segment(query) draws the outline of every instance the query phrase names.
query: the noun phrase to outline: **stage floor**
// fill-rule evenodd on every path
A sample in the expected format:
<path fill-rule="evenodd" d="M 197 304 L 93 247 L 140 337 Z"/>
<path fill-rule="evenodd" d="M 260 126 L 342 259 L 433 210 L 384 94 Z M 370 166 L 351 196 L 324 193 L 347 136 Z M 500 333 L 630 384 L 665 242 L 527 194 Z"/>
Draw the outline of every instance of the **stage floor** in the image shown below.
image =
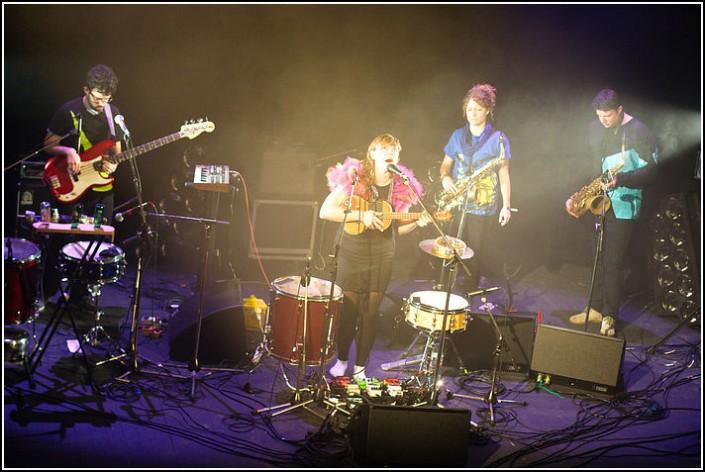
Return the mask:
<path fill-rule="evenodd" d="M 679 326 L 680 319 L 658 315 L 645 292 L 627 296 L 618 329 L 621 342 L 594 334 L 600 325 L 574 326 L 567 319 L 584 308 L 591 268 L 567 264 L 552 271 L 541 265 L 511 280 L 484 281 L 485 287 L 503 288 L 470 300 L 454 293 L 451 314 L 461 327 L 447 337 L 444 364 L 433 373 L 441 386 L 430 394 L 414 356 L 420 353 L 436 315 L 431 308 L 444 293 L 433 291 L 434 280 L 397 271 L 380 311 L 378 336 L 366 371 L 368 378 L 404 386 L 402 396 L 340 394 L 338 389 L 327 392 L 320 376 L 320 342 L 325 309 L 321 301 L 309 302 L 314 332 L 308 365 L 299 365 L 295 337 L 281 327 L 300 301 L 297 295 L 279 300 L 267 338 L 278 341 L 260 350 L 256 331 L 249 329 L 240 298 L 256 297 L 270 304 L 270 285 L 253 277 L 206 283 L 197 369 L 192 354 L 199 298 L 197 276 L 166 264 L 148 265 L 143 272 L 138 308 L 132 303 L 137 275 L 132 264 L 118 282 L 103 285 L 99 306 L 104 311 L 100 322 L 110 339 L 99 336 L 97 346 L 84 345 L 85 358 L 71 347 L 77 336 L 69 321 L 74 320 L 81 335 L 95 324 L 92 314 L 46 306 L 35 322 L 14 326 L 40 339 L 50 319 L 61 321 L 55 334 L 45 337 L 41 361 L 29 380 L 19 363 L 4 363 L 4 468 L 169 468 L 433 466 L 491 467 L 694 468 L 702 467 L 701 327 Z M 496 339 L 493 317 L 511 351 L 501 350 L 500 368 L 493 370 Z M 269 263 L 270 282 L 295 273 L 292 265 Z M 600 391 L 605 375 L 610 376 L 616 366 L 618 377 L 615 393 Z M 533 355 L 541 356 L 542 381 L 530 370 Z M 140 318 L 136 345 L 130 337 L 134 313 Z M 571 386 L 574 374 L 588 378 Z M 494 371 L 496 395 L 489 395 Z M 295 409 L 272 408 L 292 402 Z M 172 350 L 180 350 L 182 359 L 173 359 Z"/>

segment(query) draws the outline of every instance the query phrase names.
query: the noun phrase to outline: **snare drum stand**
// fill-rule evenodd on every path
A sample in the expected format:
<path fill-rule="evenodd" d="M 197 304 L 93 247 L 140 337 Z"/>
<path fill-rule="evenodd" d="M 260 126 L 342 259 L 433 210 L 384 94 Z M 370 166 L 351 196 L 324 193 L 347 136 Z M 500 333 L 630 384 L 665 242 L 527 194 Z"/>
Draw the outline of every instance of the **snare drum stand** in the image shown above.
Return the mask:
<path fill-rule="evenodd" d="M 449 394 L 450 397 L 456 396 L 457 397 L 483 401 L 488 404 L 490 415 L 490 425 L 495 426 L 494 405 L 503 403 L 516 404 L 526 406 L 526 402 L 511 400 L 503 400 L 497 398 L 496 387 L 499 380 L 499 376 L 498 372 L 500 364 L 500 359 L 503 346 L 514 364 L 514 360 L 508 347 L 504 340 L 502 333 L 490 308 L 487 304 L 486 298 L 483 294 L 481 298 L 483 305 L 487 307 L 486 311 L 489 316 L 497 336 L 497 343 L 493 352 L 493 366 L 490 387 L 485 397 L 481 397 L 461 394 Z"/>
<path fill-rule="evenodd" d="M 81 279 L 86 272 L 88 261 L 93 260 L 100 246 L 99 237 L 93 237 L 86 248 L 79 263 L 69 277 L 69 283 L 66 289 L 62 289 L 62 294 L 59 296 L 57 305 L 50 319 L 37 342 L 36 348 L 29 357 L 29 370 L 32 374 L 38 366 L 64 316 L 68 311 L 68 315 L 86 367 L 89 382 L 93 388 L 93 381 L 92 369 L 84 349 L 84 344 L 80 335 L 74 319 L 68 307 L 69 301 L 74 299 L 77 295 L 74 289 L 76 285 L 76 281 Z"/>

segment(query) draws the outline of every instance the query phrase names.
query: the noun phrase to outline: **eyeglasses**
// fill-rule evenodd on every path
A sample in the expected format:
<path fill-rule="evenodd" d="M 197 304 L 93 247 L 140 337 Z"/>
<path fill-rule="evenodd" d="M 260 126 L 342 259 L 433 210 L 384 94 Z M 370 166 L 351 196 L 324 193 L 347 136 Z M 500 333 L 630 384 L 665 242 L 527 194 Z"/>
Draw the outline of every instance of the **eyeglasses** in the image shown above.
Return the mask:
<path fill-rule="evenodd" d="M 89 91 L 89 95 L 96 101 L 99 102 L 103 102 L 108 103 L 113 101 L 113 97 L 99 97 L 95 95 L 92 91 Z"/>

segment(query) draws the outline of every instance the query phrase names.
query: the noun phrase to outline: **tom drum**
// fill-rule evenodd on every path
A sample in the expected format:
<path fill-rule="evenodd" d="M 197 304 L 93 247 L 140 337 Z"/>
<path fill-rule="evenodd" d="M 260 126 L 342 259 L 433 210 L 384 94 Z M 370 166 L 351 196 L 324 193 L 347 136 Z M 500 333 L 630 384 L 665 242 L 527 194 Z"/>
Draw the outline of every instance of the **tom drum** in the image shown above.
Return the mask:
<path fill-rule="evenodd" d="M 12 238 L 5 238 L 4 259 L 4 320 L 5 324 L 21 324 L 37 315 L 37 297 L 38 265 L 41 259 L 41 249 L 35 244 L 24 239 Z"/>

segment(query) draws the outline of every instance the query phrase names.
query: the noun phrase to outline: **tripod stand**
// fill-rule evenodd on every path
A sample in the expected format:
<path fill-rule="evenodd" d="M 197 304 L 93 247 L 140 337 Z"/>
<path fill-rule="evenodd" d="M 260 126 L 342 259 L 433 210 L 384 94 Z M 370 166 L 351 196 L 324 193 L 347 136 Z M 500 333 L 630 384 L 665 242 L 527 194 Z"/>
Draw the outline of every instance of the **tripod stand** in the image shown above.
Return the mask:
<path fill-rule="evenodd" d="M 526 406 L 526 402 L 511 400 L 504 400 L 497 398 L 497 383 L 499 380 L 499 376 L 498 372 L 500 364 L 500 359 L 503 347 L 507 351 L 513 363 L 515 363 L 508 346 L 505 342 L 503 335 L 489 306 L 486 310 L 489 316 L 496 333 L 497 338 L 497 342 L 493 351 L 493 366 L 490 387 L 485 397 L 481 397 L 459 394 L 452 395 L 462 398 L 477 400 L 482 400 L 488 405 L 490 413 L 490 425 L 495 426 L 494 405 L 505 403 Z M 487 306 L 486 297 L 483 295 L 481 299 L 484 305 Z"/>
<path fill-rule="evenodd" d="M 34 373 L 49 345 L 64 316 L 68 313 L 69 319 L 78 343 L 87 371 L 89 383 L 93 386 L 93 376 L 91 367 L 84 349 L 84 345 L 73 316 L 68 309 L 68 302 L 78 296 L 75 290 L 76 282 L 82 278 L 88 265 L 88 261 L 93 260 L 100 246 L 99 241 L 97 237 L 93 237 L 89 242 L 83 253 L 82 257 L 80 261 L 69 278 L 69 284 L 65 290 L 62 289 L 62 296 L 59 297 L 57 305 L 48 323 L 37 342 L 37 346 L 29 358 L 27 372 Z M 33 383 L 30 375 L 30 384 Z"/>

